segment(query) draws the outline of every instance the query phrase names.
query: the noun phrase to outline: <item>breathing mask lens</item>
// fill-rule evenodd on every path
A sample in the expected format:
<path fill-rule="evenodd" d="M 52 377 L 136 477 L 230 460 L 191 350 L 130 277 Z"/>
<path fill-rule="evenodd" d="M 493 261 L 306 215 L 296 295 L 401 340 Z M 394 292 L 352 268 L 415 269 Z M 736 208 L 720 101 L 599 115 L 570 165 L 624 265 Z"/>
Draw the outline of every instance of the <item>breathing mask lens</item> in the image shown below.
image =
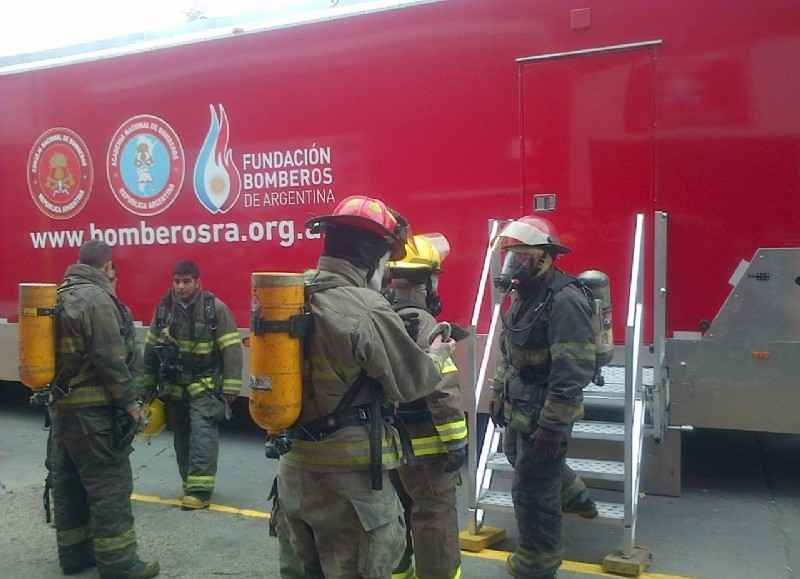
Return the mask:
<path fill-rule="evenodd" d="M 526 252 L 517 252 L 509 251 L 506 256 L 501 273 L 494 281 L 496 286 L 503 291 L 507 291 L 511 288 L 523 289 L 535 279 L 543 275 L 552 265 L 553 257 L 542 249 L 538 248 L 528 248 Z"/>

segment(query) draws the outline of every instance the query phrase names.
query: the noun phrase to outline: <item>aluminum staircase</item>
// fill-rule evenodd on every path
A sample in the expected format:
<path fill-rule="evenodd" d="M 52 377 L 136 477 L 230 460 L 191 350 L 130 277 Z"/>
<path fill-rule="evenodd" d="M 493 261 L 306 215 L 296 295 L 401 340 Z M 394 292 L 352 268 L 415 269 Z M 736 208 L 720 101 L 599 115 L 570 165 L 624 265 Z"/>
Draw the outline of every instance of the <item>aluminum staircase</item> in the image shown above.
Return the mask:
<path fill-rule="evenodd" d="M 619 350 L 625 366 L 607 366 L 602 369 L 604 385 L 591 384 L 584 389 L 584 406 L 589 420 L 578 421 L 573 428 L 567 463 L 591 488 L 618 489 L 619 502 L 596 501 L 598 517 L 586 521 L 616 525 L 622 528 L 622 548 L 608 555 L 603 563 L 607 571 L 638 575 L 649 561 L 650 552 L 634 545 L 639 489 L 642 441 L 644 433 L 645 385 L 653 386 L 653 368 L 643 368 L 640 354 L 643 350 L 642 338 L 643 242 L 643 216 L 639 215 L 637 221 L 626 327 L 625 350 Z M 468 533 L 480 536 L 486 513 L 496 511 L 514 512 L 511 492 L 499 490 L 492 484 L 495 472 L 508 480 L 513 469 L 501 449 L 502 428 L 496 428 L 490 420 L 484 433 L 482 446 L 477 445 L 476 422 L 473 417 L 477 414 L 482 395 L 491 396 L 486 385 L 498 360 L 497 344 L 498 322 L 502 297 L 494 293 L 492 317 L 480 361 L 473 341 L 471 357 L 474 370 L 474 412 L 470 418 L 470 443 L 469 448 L 470 484 L 474 491 L 469 506 L 473 516 Z M 500 261 L 487 250 L 481 281 L 481 289 L 488 283 L 490 270 L 497 271 Z M 472 324 L 473 333 L 476 329 L 484 291 L 480 289 Z M 500 225 L 494 221 L 490 225 L 490 238 L 494 236 Z"/>

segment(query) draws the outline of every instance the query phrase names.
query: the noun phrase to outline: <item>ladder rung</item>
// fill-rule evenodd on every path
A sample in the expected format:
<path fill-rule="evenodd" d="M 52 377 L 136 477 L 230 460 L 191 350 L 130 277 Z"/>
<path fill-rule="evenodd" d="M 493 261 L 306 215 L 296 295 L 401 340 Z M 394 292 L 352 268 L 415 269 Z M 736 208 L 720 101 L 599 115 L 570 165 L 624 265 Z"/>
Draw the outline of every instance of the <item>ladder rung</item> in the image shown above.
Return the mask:
<path fill-rule="evenodd" d="M 620 423 L 592 421 L 580 421 L 574 424 L 571 437 L 581 439 L 619 441 L 624 441 L 625 433 L 624 424 Z"/>

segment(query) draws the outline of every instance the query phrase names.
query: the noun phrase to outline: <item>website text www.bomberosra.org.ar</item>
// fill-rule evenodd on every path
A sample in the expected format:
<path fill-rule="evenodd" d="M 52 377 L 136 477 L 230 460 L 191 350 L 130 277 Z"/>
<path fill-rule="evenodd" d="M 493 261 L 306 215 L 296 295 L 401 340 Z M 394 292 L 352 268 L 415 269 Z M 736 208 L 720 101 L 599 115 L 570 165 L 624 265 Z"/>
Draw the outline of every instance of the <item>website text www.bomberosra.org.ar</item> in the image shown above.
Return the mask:
<path fill-rule="evenodd" d="M 35 231 L 29 233 L 31 242 L 35 249 L 78 247 L 90 239 L 100 239 L 112 246 L 130 246 L 216 244 L 250 242 L 275 242 L 284 247 L 290 247 L 299 239 L 319 239 L 319 234 L 312 233 L 304 227 L 298 232 L 293 220 L 258 221 L 243 225 L 236 223 L 203 223 L 198 225 L 188 224 L 150 226 L 142 219 L 137 226 L 113 228 L 102 228 L 91 222 L 87 228 L 55 231 Z"/>

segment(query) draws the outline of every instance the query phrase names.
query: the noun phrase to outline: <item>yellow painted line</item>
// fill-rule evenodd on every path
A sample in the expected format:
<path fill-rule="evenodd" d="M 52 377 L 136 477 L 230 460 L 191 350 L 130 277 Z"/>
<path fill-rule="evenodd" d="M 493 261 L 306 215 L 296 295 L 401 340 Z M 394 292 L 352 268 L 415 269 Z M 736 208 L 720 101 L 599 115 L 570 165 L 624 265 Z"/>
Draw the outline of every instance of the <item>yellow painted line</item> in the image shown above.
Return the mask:
<path fill-rule="evenodd" d="M 603 569 L 601 565 L 572 561 L 563 561 L 561 568 L 563 570 L 604 577 L 614 577 L 619 579 L 620 575 L 616 574 L 606 573 Z M 477 552 L 462 551 L 462 556 L 482 558 L 505 562 L 510 552 L 491 549 L 484 549 L 483 551 Z M 669 574 L 649 573 L 645 572 L 639 575 L 637 579 L 692 579 L 688 577 Z"/>
<path fill-rule="evenodd" d="M 602 565 L 571 561 L 563 561 L 561 568 L 568 571 L 604 577 L 614 577 L 619 579 L 620 575 L 603 572 Z M 247 509 L 241 509 L 212 503 L 208 508 L 208 510 L 265 519 L 270 519 L 270 513 Z M 479 552 L 473 552 L 462 550 L 462 556 L 486 559 L 505 562 L 510 552 L 491 549 L 485 549 Z M 132 493 L 131 499 L 137 501 L 169 505 L 179 507 L 182 501 L 175 499 L 166 499 L 159 497 Z M 639 575 L 637 579 L 693 579 L 688 577 L 676 575 L 645 572 Z"/>
<path fill-rule="evenodd" d="M 251 517 L 269 519 L 270 513 L 247 509 L 241 509 L 212 503 L 208 508 L 209 510 L 231 514 L 236 514 Z M 175 499 L 165 499 L 160 497 L 143 495 L 136 493 L 132 493 L 131 498 L 133 500 L 144 502 L 163 504 L 180 507 L 182 501 Z"/>

